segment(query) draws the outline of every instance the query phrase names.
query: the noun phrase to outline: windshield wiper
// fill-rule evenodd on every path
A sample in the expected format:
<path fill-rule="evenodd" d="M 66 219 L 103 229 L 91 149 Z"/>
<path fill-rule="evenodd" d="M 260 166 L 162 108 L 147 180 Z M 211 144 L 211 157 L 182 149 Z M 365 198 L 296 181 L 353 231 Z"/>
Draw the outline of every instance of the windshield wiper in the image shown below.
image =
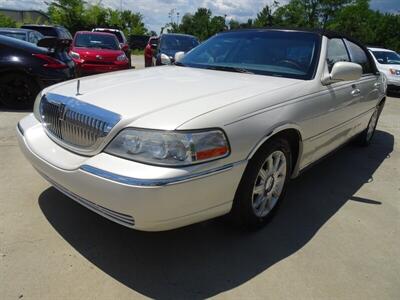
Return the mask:
<path fill-rule="evenodd" d="M 237 67 L 223 66 L 207 66 L 206 69 L 216 70 L 223 71 L 233 72 L 249 74 L 254 74 L 254 73 L 246 69 Z"/>

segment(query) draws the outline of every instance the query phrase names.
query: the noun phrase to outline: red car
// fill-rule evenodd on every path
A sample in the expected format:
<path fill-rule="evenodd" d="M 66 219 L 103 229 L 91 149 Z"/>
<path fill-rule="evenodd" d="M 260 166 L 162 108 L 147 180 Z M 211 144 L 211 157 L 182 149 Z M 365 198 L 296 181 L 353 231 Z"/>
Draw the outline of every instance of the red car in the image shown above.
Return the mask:
<path fill-rule="evenodd" d="M 131 50 L 128 42 L 123 32 L 123 31 L 117 29 L 105 28 L 96 28 L 91 31 L 93 32 L 102 32 L 114 34 L 117 38 L 120 44 L 121 48 L 124 52 L 125 54 L 128 58 L 131 63 Z"/>
<path fill-rule="evenodd" d="M 84 31 L 80 31 L 75 34 L 71 47 L 70 54 L 76 64 L 78 73 L 80 75 L 88 75 L 120 70 L 129 69 L 129 61 L 114 34 L 108 33 L 92 32 Z"/>
<path fill-rule="evenodd" d="M 158 42 L 158 37 L 150 37 L 148 42 L 146 46 L 144 51 L 145 67 L 148 67 L 153 66 L 153 51 L 157 48 Z"/>

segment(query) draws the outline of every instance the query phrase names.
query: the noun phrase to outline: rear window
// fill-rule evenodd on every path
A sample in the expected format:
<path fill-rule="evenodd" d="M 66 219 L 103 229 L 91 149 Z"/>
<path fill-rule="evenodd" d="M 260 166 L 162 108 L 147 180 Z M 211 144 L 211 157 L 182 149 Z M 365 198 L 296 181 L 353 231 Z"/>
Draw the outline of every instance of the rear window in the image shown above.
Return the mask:
<path fill-rule="evenodd" d="M 59 38 L 64 39 L 72 39 L 72 37 L 70 33 L 66 29 L 62 28 L 58 28 L 59 34 Z"/>
<path fill-rule="evenodd" d="M 30 26 L 23 26 L 20 28 L 23 28 L 35 30 L 41 33 L 42 35 L 47 36 L 58 37 L 58 34 L 55 28 L 50 27 Z"/>

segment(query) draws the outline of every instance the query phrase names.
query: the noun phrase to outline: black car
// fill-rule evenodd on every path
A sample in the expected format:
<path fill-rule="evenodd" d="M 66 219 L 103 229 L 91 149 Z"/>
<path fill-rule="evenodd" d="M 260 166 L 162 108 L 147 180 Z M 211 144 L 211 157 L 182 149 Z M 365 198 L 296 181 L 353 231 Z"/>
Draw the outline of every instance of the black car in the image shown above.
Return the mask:
<path fill-rule="evenodd" d="M 157 49 L 154 53 L 155 65 L 162 65 L 163 63 L 161 59 L 162 55 L 166 56 L 169 60 L 170 64 L 174 62 L 174 57 L 177 52 L 188 52 L 199 44 L 197 38 L 191 35 L 181 34 L 170 33 L 166 34 L 163 34 L 159 37 L 159 41 Z"/>
<path fill-rule="evenodd" d="M 75 77 L 75 65 L 72 59 L 68 54 L 69 43 L 64 40 L 59 40 L 55 38 L 45 38 L 38 42 L 38 46 L 31 43 L 0 35 L 0 103 L 12 108 L 26 108 L 32 105 L 36 96 L 40 90 L 50 85 L 66 80 L 71 79 Z"/>
<path fill-rule="evenodd" d="M 70 40 L 72 40 L 72 36 L 68 30 L 65 27 L 57 25 L 41 25 L 32 24 L 28 24 L 21 26 L 22 27 L 20 28 L 34 30 L 39 32 L 44 36 L 48 36 L 55 37 L 59 39 Z"/>
<path fill-rule="evenodd" d="M 0 28 L 0 35 L 8 36 L 9 37 L 14 38 L 25 41 L 35 44 L 37 44 L 39 40 L 41 40 L 44 36 L 40 33 L 34 30 L 27 29 L 13 28 Z"/>

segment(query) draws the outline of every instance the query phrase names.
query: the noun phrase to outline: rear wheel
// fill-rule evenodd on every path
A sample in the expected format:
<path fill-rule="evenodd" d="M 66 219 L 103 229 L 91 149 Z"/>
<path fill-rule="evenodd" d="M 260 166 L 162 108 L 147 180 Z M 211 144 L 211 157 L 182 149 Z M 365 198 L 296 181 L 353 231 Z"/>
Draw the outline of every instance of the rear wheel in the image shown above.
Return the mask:
<path fill-rule="evenodd" d="M 250 228 L 257 228 L 266 223 L 274 214 L 283 198 L 285 197 L 286 189 L 290 177 L 291 163 L 291 155 L 289 143 L 281 138 L 276 140 L 272 140 L 262 147 L 251 160 L 243 176 L 236 193 L 231 214 L 237 224 Z"/>
<path fill-rule="evenodd" d="M 33 79 L 27 76 L 22 74 L 12 73 L 13 74 L 1 75 L 0 78 L 0 102 L 6 106 L 10 108 L 21 109 L 28 108 L 32 107 L 34 100 L 40 89 L 39 87 Z"/>
<path fill-rule="evenodd" d="M 379 119 L 379 118 L 382 108 L 381 106 L 377 106 L 374 111 L 371 117 L 367 127 L 359 136 L 359 144 L 362 146 L 368 146 L 371 142 L 375 133 L 377 124 Z"/>

